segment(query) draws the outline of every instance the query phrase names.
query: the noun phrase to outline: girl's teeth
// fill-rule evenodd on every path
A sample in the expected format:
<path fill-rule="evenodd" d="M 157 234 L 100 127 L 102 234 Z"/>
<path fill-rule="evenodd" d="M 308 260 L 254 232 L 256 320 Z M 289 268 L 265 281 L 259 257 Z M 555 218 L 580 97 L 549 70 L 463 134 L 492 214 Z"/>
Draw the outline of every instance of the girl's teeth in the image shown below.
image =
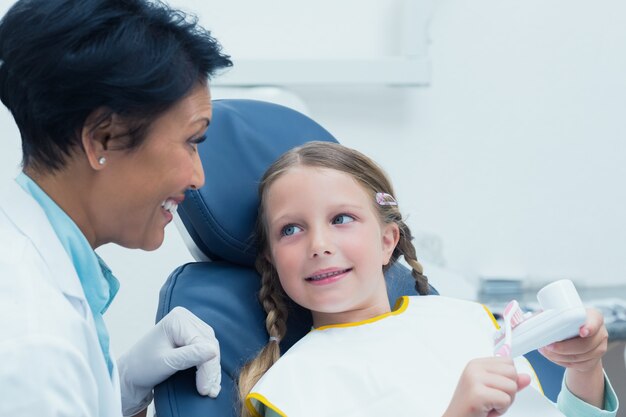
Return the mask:
<path fill-rule="evenodd" d="M 308 280 L 319 280 L 333 276 L 341 274 L 347 271 L 348 270 L 343 270 L 339 271 L 336 271 L 328 273 L 326 273 L 314 276 L 308 278 Z"/>

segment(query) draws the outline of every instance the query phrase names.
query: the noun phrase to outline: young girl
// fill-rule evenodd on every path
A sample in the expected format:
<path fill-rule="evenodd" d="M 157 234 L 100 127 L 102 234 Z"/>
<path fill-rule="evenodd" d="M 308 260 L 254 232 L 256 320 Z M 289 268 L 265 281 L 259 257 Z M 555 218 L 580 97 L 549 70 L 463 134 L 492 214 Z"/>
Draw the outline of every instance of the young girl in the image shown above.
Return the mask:
<path fill-rule="evenodd" d="M 268 343 L 256 358 L 243 368 L 239 382 L 243 415 L 304 417 L 408 415 L 426 417 L 488 417 L 502 415 L 511 405 L 517 392 L 531 383 L 531 376 L 517 372 L 522 361 L 493 356 L 494 319 L 480 304 L 438 296 L 402 297 L 392 312 L 388 302 L 383 272 L 402 255 L 411 268 L 419 294 L 428 294 L 428 285 L 411 242 L 411 233 L 400 214 L 391 184 L 378 166 L 364 155 L 340 145 L 326 142 L 310 142 L 283 155 L 266 171 L 259 188 L 261 201 L 257 225 L 259 252 L 256 266 L 262 277 L 260 300 L 267 314 Z M 568 368 L 557 407 L 568 416 L 615 416 L 617 407 L 616 397 L 604 375 L 601 359 L 607 347 L 607 333 L 600 314 L 591 310 L 578 338 L 554 344 L 542 352 L 551 360 Z M 286 332 L 285 295 L 312 312 L 314 329 L 296 344 L 280 359 L 279 343 Z"/>

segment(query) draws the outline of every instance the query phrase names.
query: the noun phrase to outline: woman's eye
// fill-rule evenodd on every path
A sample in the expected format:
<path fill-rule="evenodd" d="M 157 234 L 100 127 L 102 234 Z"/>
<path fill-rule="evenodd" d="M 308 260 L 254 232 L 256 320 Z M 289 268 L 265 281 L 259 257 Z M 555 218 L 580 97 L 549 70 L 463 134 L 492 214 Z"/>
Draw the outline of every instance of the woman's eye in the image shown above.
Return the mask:
<path fill-rule="evenodd" d="M 189 142 L 194 150 L 198 148 L 197 147 L 200 143 L 204 142 L 207 138 L 206 135 L 204 135 L 197 138 L 193 139 L 192 138 Z"/>
<path fill-rule="evenodd" d="M 284 236 L 289 236 L 293 235 L 302 231 L 303 230 L 299 227 L 295 225 L 289 225 L 284 227 L 281 231 L 281 235 Z"/>
<path fill-rule="evenodd" d="M 197 138 L 193 139 L 192 138 L 192 143 L 197 144 L 199 144 L 203 142 L 207 139 L 207 136 L 205 135 L 203 135 Z"/>
<path fill-rule="evenodd" d="M 352 222 L 355 220 L 352 216 L 346 214 L 342 214 L 337 216 L 333 219 L 332 224 L 344 224 Z"/>

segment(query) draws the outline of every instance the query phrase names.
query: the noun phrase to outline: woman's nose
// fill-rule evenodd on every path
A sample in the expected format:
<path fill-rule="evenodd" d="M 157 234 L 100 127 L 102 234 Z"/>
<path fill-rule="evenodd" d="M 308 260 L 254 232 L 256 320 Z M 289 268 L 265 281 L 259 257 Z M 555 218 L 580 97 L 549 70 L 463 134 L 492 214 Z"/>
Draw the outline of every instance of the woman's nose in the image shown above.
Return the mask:
<path fill-rule="evenodd" d="M 200 157 L 198 153 L 196 153 L 193 163 L 193 175 L 191 180 L 190 189 L 199 189 L 204 185 L 205 179 L 204 171 Z"/>

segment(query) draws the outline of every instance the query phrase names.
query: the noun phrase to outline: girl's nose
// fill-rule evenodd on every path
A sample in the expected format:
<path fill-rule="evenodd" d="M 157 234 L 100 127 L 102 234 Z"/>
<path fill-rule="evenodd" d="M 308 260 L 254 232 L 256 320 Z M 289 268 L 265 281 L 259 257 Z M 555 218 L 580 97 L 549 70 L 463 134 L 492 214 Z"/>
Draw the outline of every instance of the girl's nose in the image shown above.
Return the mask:
<path fill-rule="evenodd" d="M 313 258 L 325 255 L 330 255 L 334 253 L 334 248 L 332 242 L 332 240 L 326 231 L 321 228 L 319 228 L 311 232 L 310 251 L 310 256 Z"/>

